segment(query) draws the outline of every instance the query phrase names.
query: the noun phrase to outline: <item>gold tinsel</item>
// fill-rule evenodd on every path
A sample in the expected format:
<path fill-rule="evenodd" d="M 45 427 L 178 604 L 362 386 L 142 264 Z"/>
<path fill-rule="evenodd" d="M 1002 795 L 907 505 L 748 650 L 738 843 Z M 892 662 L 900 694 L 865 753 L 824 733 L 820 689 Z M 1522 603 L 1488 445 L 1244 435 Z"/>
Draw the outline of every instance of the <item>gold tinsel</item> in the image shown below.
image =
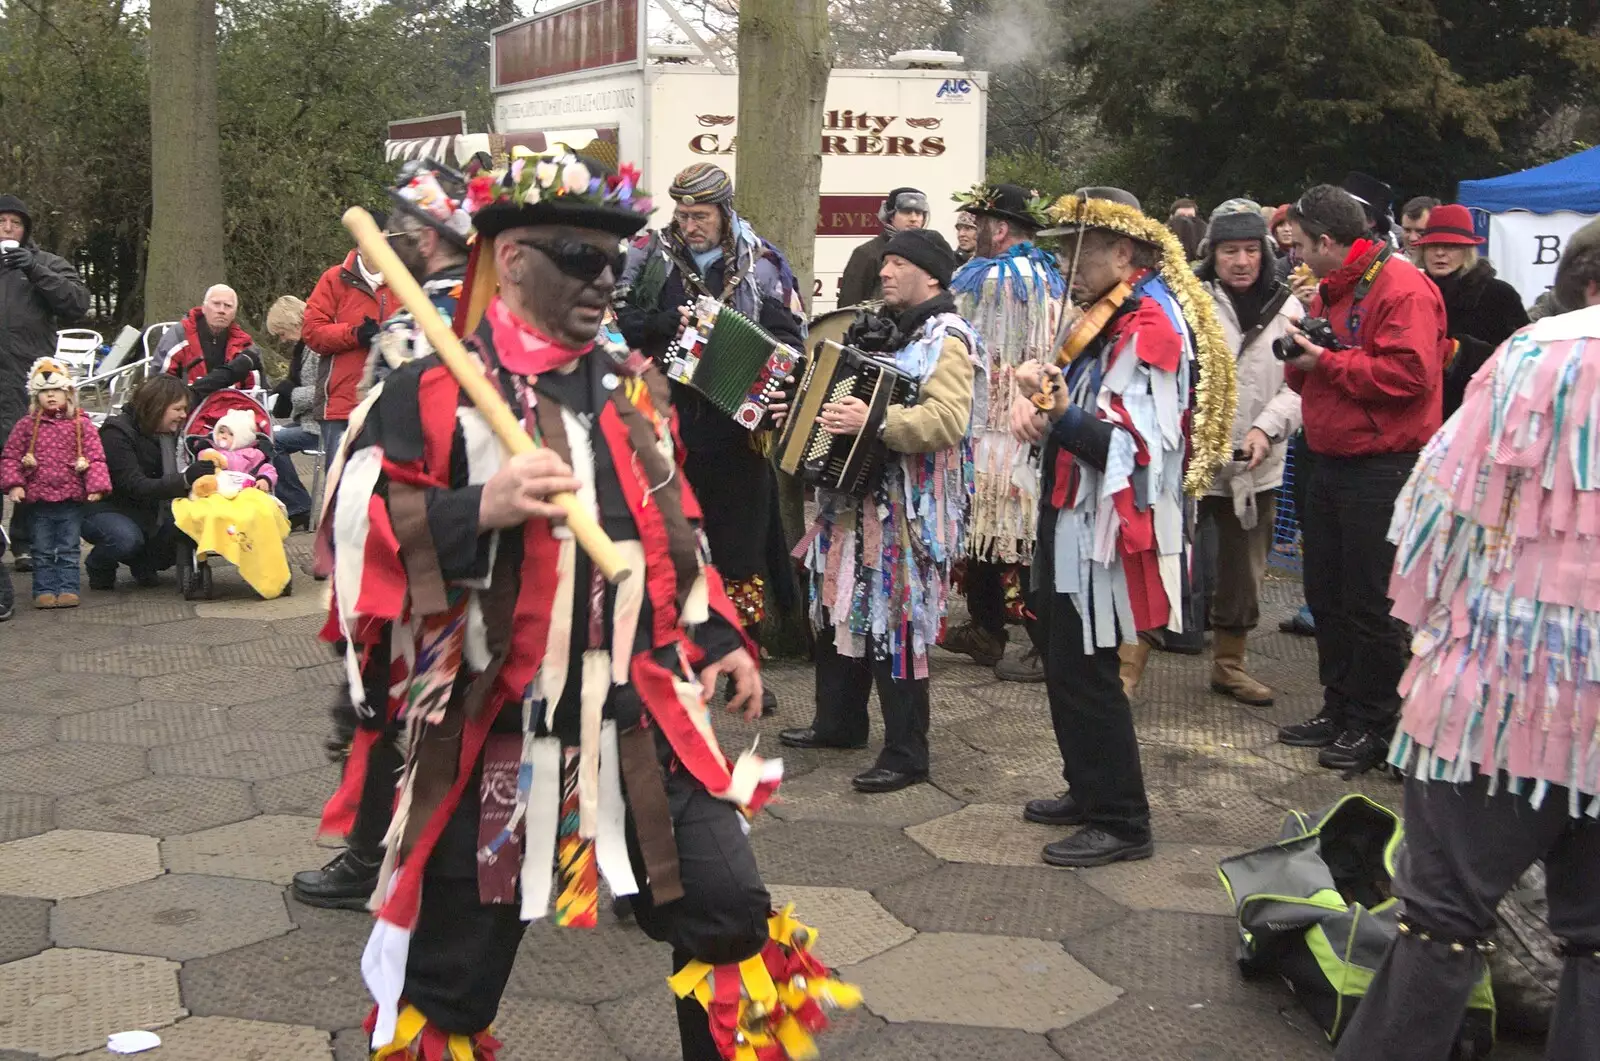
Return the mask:
<path fill-rule="evenodd" d="M 1193 273 L 1179 240 L 1164 224 L 1127 205 L 1108 200 L 1064 195 L 1047 210 L 1055 226 L 1102 228 L 1151 244 L 1161 250 L 1160 275 L 1177 299 L 1183 315 L 1194 334 L 1199 365 L 1189 464 L 1185 476 L 1185 490 L 1191 497 L 1203 496 L 1210 488 L 1220 466 L 1231 459 L 1233 422 L 1237 403 L 1235 361 L 1215 316 L 1214 304 Z"/>

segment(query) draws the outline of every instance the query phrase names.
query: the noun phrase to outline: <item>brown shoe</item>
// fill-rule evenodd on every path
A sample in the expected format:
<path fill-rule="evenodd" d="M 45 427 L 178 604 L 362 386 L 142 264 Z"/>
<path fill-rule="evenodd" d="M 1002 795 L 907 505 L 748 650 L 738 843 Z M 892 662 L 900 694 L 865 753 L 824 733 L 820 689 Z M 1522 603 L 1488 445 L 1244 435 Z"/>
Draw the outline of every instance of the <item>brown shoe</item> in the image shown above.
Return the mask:
<path fill-rule="evenodd" d="M 1244 636 L 1216 631 L 1214 637 L 1214 660 L 1211 673 L 1210 686 L 1213 691 L 1251 706 L 1269 706 L 1275 702 L 1272 690 L 1248 674 L 1243 666 L 1247 651 L 1247 640 Z"/>
<path fill-rule="evenodd" d="M 53 609 L 57 607 L 57 599 L 56 595 L 48 593 L 39 594 L 34 597 L 34 607 L 37 609 Z"/>
<path fill-rule="evenodd" d="M 977 626 L 969 621 L 948 630 L 944 639 L 938 642 L 939 646 L 952 653 L 965 654 L 981 665 L 992 667 L 1004 657 L 1007 636 L 1004 631 L 998 636 Z"/>
<path fill-rule="evenodd" d="M 62 593 L 56 597 L 55 608 L 74 608 L 79 606 L 80 602 L 79 595 L 75 593 Z"/>
<path fill-rule="evenodd" d="M 1021 683 L 1043 683 L 1046 679 L 1042 657 L 1036 648 L 1031 647 L 1019 657 L 1009 657 L 1003 659 L 993 667 L 996 678 L 1002 681 Z"/>
<path fill-rule="evenodd" d="M 1119 646 L 1120 667 L 1119 671 L 1125 694 L 1131 700 L 1139 684 L 1152 648 L 1149 642 L 1142 638 L 1133 644 L 1124 643 Z"/>

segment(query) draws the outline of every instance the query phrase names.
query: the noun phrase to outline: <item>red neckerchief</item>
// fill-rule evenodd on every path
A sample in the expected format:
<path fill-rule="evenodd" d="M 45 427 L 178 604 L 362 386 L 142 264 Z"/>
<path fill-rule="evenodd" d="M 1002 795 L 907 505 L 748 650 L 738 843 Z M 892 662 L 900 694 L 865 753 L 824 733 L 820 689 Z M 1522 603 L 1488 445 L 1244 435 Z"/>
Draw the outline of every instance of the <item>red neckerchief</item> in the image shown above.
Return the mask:
<path fill-rule="evenodd" d="M 1381 250 L 1381 244 L 1368 239 L 1362 238 L 1355 241 L 1343 264 L 1322 280 L 1322 288 L 1325 307 L 1333 304 L 1354 288 L 1375 255 Z"/>
<path fill-rule="evenodd" d="M 500 297 L 496 295 L 489 304 L 486 315 L 491 327 L 495 353 L 501 364 L 510 372 L 527 377 L 534 377 L 563 367 L 589 352 L 594 346 L 593 341 L 576 350 L 561 345 L 513 315 Z"/>

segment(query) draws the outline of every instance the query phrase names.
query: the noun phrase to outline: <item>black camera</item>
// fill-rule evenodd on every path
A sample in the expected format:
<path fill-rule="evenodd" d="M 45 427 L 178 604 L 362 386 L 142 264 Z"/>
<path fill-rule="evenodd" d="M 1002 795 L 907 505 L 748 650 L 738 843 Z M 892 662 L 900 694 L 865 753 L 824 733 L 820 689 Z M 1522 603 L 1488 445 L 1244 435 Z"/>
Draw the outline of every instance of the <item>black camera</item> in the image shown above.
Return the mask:
<path fill-rule="evenodd" d="M 1321 318 L 1303 317 L 1295 325 L 1306 338 L 1315 345 L 1330 350 L 1344 349 L 1344 345 L 1337 338 L 1328 319 Z M 1285 335 L 1273 341 L 1273 356 L 1282 362 L 1298 357 L 1305 352 L 1292 336 Z"/>

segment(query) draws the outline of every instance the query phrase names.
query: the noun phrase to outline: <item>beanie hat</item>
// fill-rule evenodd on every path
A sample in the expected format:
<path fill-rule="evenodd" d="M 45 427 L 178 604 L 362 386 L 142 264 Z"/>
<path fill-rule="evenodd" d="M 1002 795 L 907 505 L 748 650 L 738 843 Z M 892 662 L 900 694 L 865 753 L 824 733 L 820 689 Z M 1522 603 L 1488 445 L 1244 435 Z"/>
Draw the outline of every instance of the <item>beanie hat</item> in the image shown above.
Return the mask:
<path fill-rule="evenodd" d="M 1226 201 L 1217 207 L 1212 215 L 1205 237 L 1212 248 L 1222 241 L 1266 239 L 1268 235 L 1268 223 L 1262 215 L 1260 205 L 1247 198 L 1235 198 Z"/>
<path fill-rule="evenodd" d="M 931 211 L 925 193 L 918 189 L 910 187 L 900 187 L 889 192 L 880 208 L 880 219 L 887 225 L 895 213 L 900 210 L 920 212 L 927 216 Z"/>
<path fill-rule="evenodd" d="M 42 357 L 34 361 L 29 369 L 27 383 L 28 394 L 35 396 L 47 390 L 64 390 L 72 397 L 76 394 L 77 386 L 70 374 L 68 367 L 62 362 L 52 357 Z"/>
<path fill-rule="evenodd" d="M 237 408 L 228 411 L 218 418 L 212 433 L 215 441 L 216 429 L 227 428 L 232 436 L 232 448 L 237 449 L 251 447 L 256 440 L 257 434 L 254 414 L 249 409 Z"/>
<path fill-rule="evenodd" d="M 942 288 L 948 288 L 956 265 L 956 255 L 943 235 L 933 229 L 910 229 L 898 232 L 888 241 L 884 249 L 884 255 L 896 255 L 912 263 L 936 280 Z"/>
<path fill-rule="evenodd" d="M 726 206 L 732 203 L 734 196 L 734 187 L 728 173 L 713 164 L 701 162 L 692 164 L 680 172 L 674 179 L 669 188 L 669 195 L 676 205 L 713 205 Z"/>

